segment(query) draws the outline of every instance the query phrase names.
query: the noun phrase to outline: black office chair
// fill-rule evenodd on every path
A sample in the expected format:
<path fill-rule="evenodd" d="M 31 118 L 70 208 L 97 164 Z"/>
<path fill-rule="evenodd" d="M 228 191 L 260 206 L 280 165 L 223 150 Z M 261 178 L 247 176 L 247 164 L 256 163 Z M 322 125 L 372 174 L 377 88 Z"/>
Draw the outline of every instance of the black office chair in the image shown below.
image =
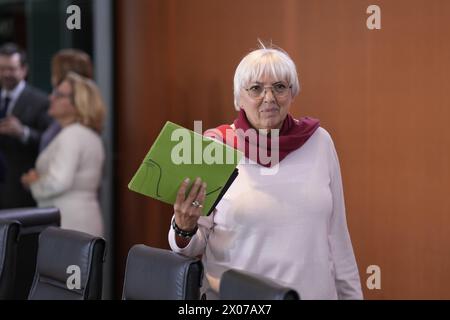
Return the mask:
<path fill-rule="evenodd" d="M 103 265 L 105 258 L 105 249 L 106 244 L 104 239 L 81 232 L 53 227 L 49 227 L 42 232 L 39 239 L 39 244 L 36 269 L 33 283 L 29 295 L 29 300 L 96 300 L 101 299 L 102 288 Z"/>
<path fill-rule="evenodd" d="M 126 266 L 125 276 L 122 299 L 125 300 L 198 300 L 200 296 L 200 290 L 203 268 L 200 260 L 196 258 L 189 258 L 168 250 L 154 248 L 143 245 L 135 245 L 129 250 Z"/>
<path fill-rule="evenodd" d="M 220 284 L 219 293 L 220 299 L 225 300 L 299 300 L 300 298 L 297 292 L 290 288 L 281 285 L 271 280 L 264 277 L 240 270 L 230 269 L 223 273 Z"/>
<path fill-rule="evenodd" d="M 14 299 L 14 284 L 17 252 L 17 248 L 20 224 L 16 221 L 0 220 L 0 299 Z"/>
<path fill-rule="evenodd" d="M 49 226 L 60 226 L 60 216 L 59 209 L 52 207 L 50 208 L 28 208 L 6 209 L 0 210 L 0 219 L 4 219 L 12 221 L 16 221 L 20 222 L 19 239 L 17 250 L 17 261 L 15 269 L 14 299 L 19 300 L 26 300 L 28 296 L 33 280 L 36 266 L 36 261 L 39 233 Z"/>

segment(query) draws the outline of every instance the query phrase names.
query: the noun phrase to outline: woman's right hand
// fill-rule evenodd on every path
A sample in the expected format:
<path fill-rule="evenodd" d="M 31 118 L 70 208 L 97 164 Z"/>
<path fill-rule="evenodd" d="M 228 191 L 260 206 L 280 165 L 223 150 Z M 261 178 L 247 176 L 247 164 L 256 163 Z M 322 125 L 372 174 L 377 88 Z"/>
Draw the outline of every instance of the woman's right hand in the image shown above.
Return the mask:
<path fill-rule="evenodd" d="M 28 189 L 30 186 L 32 184 L 38 180 L 39 180 L 39 176 L 36 170 L 34 169 L 30 169 L 29 171 L 21 176 L 21 182 L 24 187 Z"/>
<path fill-rule="evenodd" d="M 192 231 L 197 227 L 197 223 L 199 218 L 202 214 L 202 206 L 204 202 L 206 195 L 206 189 L 207 185 L 204 181 L 203 184 L 201 178 L 197 178 L 194 183 L 188 195 L 186 197 L 186 190 L 189 184 L 189 180 L 187 177 L 182 183 L 178 191 L 176 201 L 174 205 L 175 222 L 178 227 L 184 231 L 188 232 Z M 200 206 L 194 206 L 193 202 L 197 200 Z"/>

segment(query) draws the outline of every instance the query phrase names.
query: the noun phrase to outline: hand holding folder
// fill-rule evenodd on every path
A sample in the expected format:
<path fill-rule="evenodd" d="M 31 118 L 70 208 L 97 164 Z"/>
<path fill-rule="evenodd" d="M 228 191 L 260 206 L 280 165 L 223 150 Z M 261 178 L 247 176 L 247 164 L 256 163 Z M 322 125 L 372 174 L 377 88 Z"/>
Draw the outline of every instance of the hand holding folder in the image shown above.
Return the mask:
<path fill-rule="evenodd" d="M 128 186 L 133 191 L 173 205 L 176 199 L 177 192 L 181 182 L 188 177 L 192 181 L 199 176 L 207 185 L 206 197 L 203 206 L 203 215 L 210 215 L 238 174 L 237 165 L 243 156 L 241 152 L 219 141 L 209 138 L 171 122 L 167 122 L 156 139 Z"/>

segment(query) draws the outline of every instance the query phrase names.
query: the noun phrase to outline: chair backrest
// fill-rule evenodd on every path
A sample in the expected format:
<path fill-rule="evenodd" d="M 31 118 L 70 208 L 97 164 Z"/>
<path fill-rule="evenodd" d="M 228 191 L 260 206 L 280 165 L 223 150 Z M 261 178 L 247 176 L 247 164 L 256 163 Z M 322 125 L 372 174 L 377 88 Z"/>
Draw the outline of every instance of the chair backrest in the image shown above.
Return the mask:
<path fill-rule="evenodd" d="M 240 270 L 230 269 L 223 273 L 220 283 L 219 295 L 220 299 L 227 300 L 300 300 L 298 293 L 292 289 L 281 285 L 271 280 L 264 277 Z"/>
<path fill-rule="evenodd" d="M 196 258 L 189 258 L 168 250 L 154 248 L 143 245 L 135 245 L 129 251 L 126 266 L 122 300 L 198 300 L 200 296 L 200 289 L 203 271 L 203 268 L 200 260 Z"/>
<path fill-rule="evenodd" d="M 105 239 L 81 232 L 72 230 L 61 229 L 56 227 L 49 227 L 40 234 L 36 270 L 33 283 L 29 295 L 29 300 L 92 300 L 101 299 L 102 289 L 103 265 L 105 258 Z"/>
<path fill-rule="evenodd" d="M 14 299 L 26 300 L 28 296 L 33 280 L 35 270 L 39 235 L 41 231 L 49 226 L 60 226 L 60 213 L 58 208 L 51 207 L 49 208 L 28 208 L 6 209 L 0 210 L 0 219 L 4 219 L 19 222 L 21 226 L 17 251 L 17 260 L 15 272 Z"/>
<path fill-rule="evenodd" d="M 14 299 L 14 285 L 17 251 L 17 247 L 20 224 L 16 221 L 0 220 L 0 299 Z"/>

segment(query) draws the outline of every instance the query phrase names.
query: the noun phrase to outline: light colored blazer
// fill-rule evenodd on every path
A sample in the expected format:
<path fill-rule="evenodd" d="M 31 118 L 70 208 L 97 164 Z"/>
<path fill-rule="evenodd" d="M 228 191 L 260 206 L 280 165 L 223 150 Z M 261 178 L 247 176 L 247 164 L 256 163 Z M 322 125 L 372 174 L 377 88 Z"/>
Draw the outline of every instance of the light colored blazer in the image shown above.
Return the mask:
<path fill-rule="evenodd" d="M 61 212 L 61 227 L 85 232 L 95 235 L 103 236 L 103 223 L 98 198 L 98 190 L 101 182 L 102 170 L 105 156 L 102 142 L 100 136 L 92 130 L 80 124 L 76 123 L 65 127 L 39 156 L 36 163 L 36 169 L 40 177 L 38 181 L 31 185 L 32 194 L 38 203 L 38 207 L 53 206 L 58 207 Z"/>

